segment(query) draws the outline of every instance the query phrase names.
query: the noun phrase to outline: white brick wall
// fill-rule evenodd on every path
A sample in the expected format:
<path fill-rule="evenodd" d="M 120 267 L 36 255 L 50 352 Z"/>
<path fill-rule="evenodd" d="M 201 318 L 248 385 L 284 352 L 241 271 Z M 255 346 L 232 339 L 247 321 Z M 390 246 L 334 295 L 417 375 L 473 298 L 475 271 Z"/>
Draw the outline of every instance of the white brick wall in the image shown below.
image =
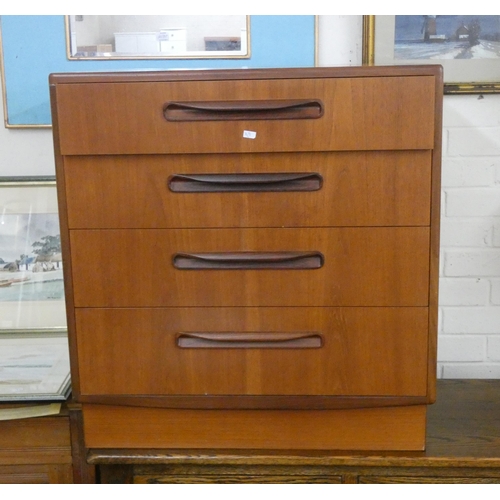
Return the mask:
<path fill-rule="evenodd" d="M 439 304 L 438 376 L 444 378 L 500 378 L 500 95 L 463 95 L 444 97 L 441 238 L 441 270 Z"/>

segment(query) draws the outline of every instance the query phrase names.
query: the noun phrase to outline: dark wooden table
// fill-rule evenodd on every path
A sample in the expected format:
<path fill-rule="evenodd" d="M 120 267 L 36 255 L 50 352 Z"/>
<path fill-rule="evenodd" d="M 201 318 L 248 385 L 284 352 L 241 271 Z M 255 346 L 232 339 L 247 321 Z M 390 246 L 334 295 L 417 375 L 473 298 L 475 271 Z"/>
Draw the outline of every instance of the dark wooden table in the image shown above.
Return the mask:
<path fill-rule="evenodd" d="M 90 465 L 96 465 L 102 482 L 177 483 L 500 483 L 500 380 L 440 380 L 438 384 L 437 403 L 429 407 L 427 444 L 425 452 L 372 454 L 368 453 L 304 452 L 215 451 L 205 450 L 190 451 L 182 450 L 88 450 L 87 460 Z"/>

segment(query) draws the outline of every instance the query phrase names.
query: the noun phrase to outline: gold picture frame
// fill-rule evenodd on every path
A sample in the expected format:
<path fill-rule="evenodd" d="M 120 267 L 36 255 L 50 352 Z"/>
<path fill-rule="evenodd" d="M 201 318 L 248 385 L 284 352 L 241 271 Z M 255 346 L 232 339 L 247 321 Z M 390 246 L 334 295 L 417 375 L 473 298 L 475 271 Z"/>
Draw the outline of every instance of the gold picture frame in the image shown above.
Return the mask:
<path fill-rule="evenodd" d="M 444 70 L 444 94 L 483 94 L 500 93 L 500 57 L 491 59 L 481 58 L 460 59 L 454 58 L 418 58 L 406 59 L 394 57 L 395 36 L 396 16 L 363 16 L 363 64 L 368 65 L 417 64 L 428 64 L 434 62 L 443 66 Z M 416 18 L 427 17 L 438 17 L 456 18 L 456 22 L 460 22 L 459 18 L 465 16 L 411 16 Z M 435 47 L 439 47 L 440 40 L 437 34 Z M 494 17 L 500 20 L 500 16 L 475 16 L 479 17 Z M 446 37 L 441 40 L 446 42 Z M 491 64 L 492 60 L 496 64 Z"/>

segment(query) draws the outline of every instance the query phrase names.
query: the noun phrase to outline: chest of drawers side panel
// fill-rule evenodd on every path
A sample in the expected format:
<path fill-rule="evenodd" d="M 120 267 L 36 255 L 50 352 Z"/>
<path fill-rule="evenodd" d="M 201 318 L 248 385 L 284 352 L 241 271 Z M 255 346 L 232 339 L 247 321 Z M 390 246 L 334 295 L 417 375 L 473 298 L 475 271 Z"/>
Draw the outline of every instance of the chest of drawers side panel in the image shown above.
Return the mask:
<path fill-rule="evenodd" d="M 434 141 L 432 163 L 430 217 L 431 223 L 430 231 L 429 272 L 429 336 L 428 395 L 429 403 L 435 402 L 436 396 L 437 343 L 438 333 L 438 297 L 439 275 L 440 234 L 441 178 L 442 136 L 443 74 L 436 75 L 435 82 Z"/>
<path fill-rule="evenodd" d="M 55 165 L 56 175 L 56 182 L 58 205 L 58 213 L 60 228 L 61 249 L 63 266 L 64 289 L 70 359 L 71 383 L 72 397 L 76 400 L 80 394 L 79 361 L 77 349 L 75 319 L 74 313 L 73 272 L 72 268 L 68 216 L 68 210 L 64 161 L 65 163 L 65 157 L 61 154 L 60 139 L 59 114 L 57 110 L 57 85 L 51 84 L 49 88 L 50 94 Z"/>

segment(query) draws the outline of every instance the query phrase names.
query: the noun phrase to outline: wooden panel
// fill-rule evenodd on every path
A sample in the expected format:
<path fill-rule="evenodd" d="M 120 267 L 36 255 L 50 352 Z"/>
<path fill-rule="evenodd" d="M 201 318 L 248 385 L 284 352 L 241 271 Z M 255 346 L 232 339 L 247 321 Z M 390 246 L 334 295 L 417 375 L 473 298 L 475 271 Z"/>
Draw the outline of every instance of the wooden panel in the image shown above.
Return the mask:
<path fill-rule="evenodd" d="M 431 151 L 405 152 L 266 154 L 256 154 L 141 156 L 69 157 L 64 160 L 69 227 L 76 228 L 275 227 L 320 226 L 416 226 L 429 224 L 430 207 Z M 276 173 L 299 172 L 318 173 L 324 181 L 320 190 L 309 192 L 221 192 L 175 193 L 169 190 L 167 185 L 170 175 L 265 173 Z"/>
<path fill-rule="evenodd" d="M 85 444 L 90 448 L 191 448 L 303 450 L 307 449 L 330 450 L 424 450 L 426 406 L 351 410 L 294 411 L 280 410 L 255 411 L 251 410 L 177 410 L 94 405 L 83 405 Z"/>
<path fill-rule="evenodd" d="M 402 395 L 425 396 L 427 361 L 427 308 L 197 308 L 163 309 L 80 309 L 76 311 L 78 349 L 80 361 L 81 394 L 187 394 L 210 395 L 252 394 L 311 395 Z M 200 331 L 253 332 L 317 332 L 323 336 L 324 344 L 321 348 L 305 349 L 256 348 L 184 349 L 176 346 L 176 335 L 180 332 L 196 332 Z"/>
<path fill-rule="evenodd" d="M 296 476 L 289 474 L 281 475 L 244 473 L 244 474 L 222 474 L 213 475 L 205 475 L 201 474 L 191 475 L 174 475 L 134 474 L 133 479 L 133 484 L 305 484 L 342 484 L 342 477 L 333 475 L 329 476 L 316 476 L 310 475 L 306 477 Z"/>
<path fill-rule="evenodd" d="M 80 307 L 212 306 L 336 306 L 340 305 L 361 306 L 426 306 L 428 302 L 429 228 L 338 228 L 320 229 L 306 229 L 126 230 L 72 230 L 70 237 L 75 306 Z M 171 258 L 179 252 L 290 252 L 321 252 L 324 256 L 324 264 L 320 269 L 194 270 L 182 270 L 174 268 Z"/>
<path fill-rule="evenodd" d="M 464 476 L 460 477 L 426 476 L 391 476 L 368 476 L 359 478 L 359 484 L 500 484 L 500 479 L 497 477 L 493 477 L 489 478 L 485 477 L 468 477 Z"/>
<path fill-rule="evenodd" d="M 16 465 L 11 466 L 0 466 L 0 484 L 72 484 L 72 472 L 71 465 L 26 465 L 22 466 Z"/>
<path fill-rule="evenodd" d="M 71 447 L 69 418 L 67 414 L 55 416 L 9 420 L 0 421 L 0 484 L 40 484 L 73 483 Z"/>
<path fill-rule="evenodd" d="M 53 463 L 71 463 L 71 449 L 69 420 L 67 416 L 48 417 L 34 418 L 0 421 L 0 464 L 14 464 Z"/>
<path fill-rule="evenodd" d="M 408 76 L 377 78 L 292 78 L 286 79 L 190 81 L 188 72 L 184 81 L 113 83 L 109 81 L 92 84 L 75 83 L 58 85 L 56 89 L 58 122 L 62 155 L 96 154 L 203 153 L 350 150 L 405 149 L 431 149 L 434 144 L 434 116 L 436 80 L 434 76 Z M 168 122 L 163 115 L 163 105 L 170 101 L 238 101 L 242 103 L 288 99 L 313 99 L 323 101 L 324 115 L 316 119 L 247 119 L 223 121 Z M 245 138 L 245 131 L 256 133 L 255 138 Z"/>

